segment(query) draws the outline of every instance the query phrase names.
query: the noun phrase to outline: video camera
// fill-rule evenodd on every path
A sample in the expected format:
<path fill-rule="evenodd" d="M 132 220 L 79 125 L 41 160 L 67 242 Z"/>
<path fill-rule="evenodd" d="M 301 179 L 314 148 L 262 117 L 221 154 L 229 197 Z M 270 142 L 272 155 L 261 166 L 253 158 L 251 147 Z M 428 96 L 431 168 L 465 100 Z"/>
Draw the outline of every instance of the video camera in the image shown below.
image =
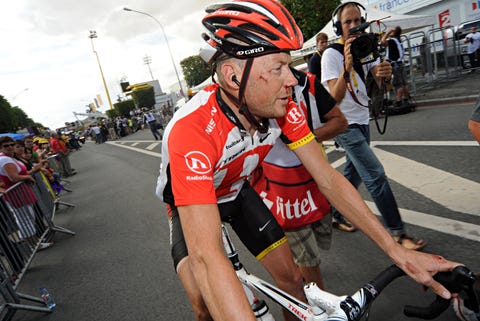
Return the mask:
<path fill-rule="evenodd" d="M 365 22 L 349 30 L 349 35 L 360 33 L 356 39 L 351 43 L 350 51 L 353 57 L 354 61 L 360 62 L 362 64 L 366 64 L 375 61 L 379 57 L 381 52 L 383 51 L 383 47 L 379 43 L 379 37 L 378 33 L 370 33 L 364 32 L 375 20 L 369 22 Z"/>

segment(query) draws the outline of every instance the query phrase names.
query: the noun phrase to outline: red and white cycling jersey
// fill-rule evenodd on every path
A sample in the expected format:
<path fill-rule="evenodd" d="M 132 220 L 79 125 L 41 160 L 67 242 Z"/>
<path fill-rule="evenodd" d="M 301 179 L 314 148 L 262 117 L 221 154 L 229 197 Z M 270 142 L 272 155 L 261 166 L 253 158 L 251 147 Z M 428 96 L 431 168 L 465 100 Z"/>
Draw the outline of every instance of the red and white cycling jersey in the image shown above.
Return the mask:
<path fill-rule="evenodd" d="M 262 198 L 283 229 L 288 230 L 299 228 L 320 220 L 330 213 L 330 203 L 320 191 L 316 183 L 296 155 L 280 142 L 276 143 L 264 160 L 261 169 L 255 171 L 251 182 L 252 186 Z M 324 116 L 336 105 L 335 101 L 316 78 L 313 74 L 300 72 L 292 70 L 298 81 L 298 85 L 294 87 L 295 102 L 300 106 L 300 110 L 309 123 L 309 127 L 313 130 L 321 127 L 325 121 Z M 325 156 L 324 145 L 320 145 Z"/>
<path fill-rule="evenodd" d="M 262 161 L 279 136 L 293 150 L 315 139 L 303 115 L 292 100 L 288 103 L 286 116 L 276 119 L 270 119 L 268 131 L 264 134 L 257 132 L 252 136 L 245 131 L 233 113 L 219 98 L 219 88 L 217 84 L 206 87 L 176 113 L 168 125 L 163 136 L 162 161 L 159 177 L 157 183 L 156 193 L 159 198 L 168 204 L 178 206 L 197 204 L 223 203 L 235 199 L 239 192 L 244 182 L 252 172 Z"/>

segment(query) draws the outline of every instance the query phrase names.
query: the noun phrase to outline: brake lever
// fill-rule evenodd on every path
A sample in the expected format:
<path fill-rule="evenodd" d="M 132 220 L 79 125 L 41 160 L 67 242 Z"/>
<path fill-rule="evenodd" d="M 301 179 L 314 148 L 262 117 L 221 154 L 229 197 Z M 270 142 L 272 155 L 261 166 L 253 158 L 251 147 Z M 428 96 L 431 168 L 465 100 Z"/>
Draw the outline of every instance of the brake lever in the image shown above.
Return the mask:
<path fill-rule="evenodd" d="M 433 278 L 440 283 L 452 293 L 459 293 L 464 290 L 476 307 L 476 311 L 472 310 L 478 313 L 478 300 L 473 289 L 473 285 L 475 281 L 475 276 L 466 266 L 457 266 L 452 272 L 438 272 Z M 409 317 L 413 317 L 425 319 L 433 319 L 437 317 L 449 307 L 450 301 L 437 295 L 434 301 L 428 307 L 420 307 L 408 305 L 404 307 L 404 314 Z"/>

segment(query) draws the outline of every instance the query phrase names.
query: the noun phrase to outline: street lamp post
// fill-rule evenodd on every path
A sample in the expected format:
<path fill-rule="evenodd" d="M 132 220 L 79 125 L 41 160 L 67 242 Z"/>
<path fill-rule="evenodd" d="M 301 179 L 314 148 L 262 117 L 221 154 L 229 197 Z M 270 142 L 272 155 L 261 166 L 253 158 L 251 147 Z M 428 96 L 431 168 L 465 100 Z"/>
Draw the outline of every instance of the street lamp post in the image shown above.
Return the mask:
<path fill-rule="evenodd" d="M 92 49 L 96 56 L 96 57 L 100 71 L 104 87 L 108 101 L 111 110 L 113 108 L 109 92 L 105 79 L 102 68 L 100 62 L 98 54 L 94 47 L 93 40 L 95 38 L 97 38 L 97 34 L 96 31 L 90 30 L 90 34 L 89 37 L 91 40 Z"/>
<path fill-rule="evenodd" d="M 150 66 L 150 65 L 152 61 L 151 57 L 147 55 L 145 55 L 144 59 L 143 57 L 144 65 L 145 63 L 148 67 L 150 74 L 152 78 L 152 81 L 155 80 L 151 69 Z"/>
<path fill-rule="evenodd" d="M 171 60 L 177 79 L 181 94 L 181 95 L 185 97 L 185 94 L 180 79 L 175 63 L 171 50 L 169 43 L 162 24 L 161 24 L 159 20 L 152 15 L 148 13 L 124 7 L 123 10 L 128 11 L 134 12 L 145 15 L 151 18 L 159 25 L 165 40 L 165 42 L 167 46 Z"/>
<path fill-rule="evenodd" d="M 14 96 L 12 97 L 11 102 L 13 103 L 18 96 L 25 92 L 29 90 L 29 88 L 25 88 L 23 89 Z"/>

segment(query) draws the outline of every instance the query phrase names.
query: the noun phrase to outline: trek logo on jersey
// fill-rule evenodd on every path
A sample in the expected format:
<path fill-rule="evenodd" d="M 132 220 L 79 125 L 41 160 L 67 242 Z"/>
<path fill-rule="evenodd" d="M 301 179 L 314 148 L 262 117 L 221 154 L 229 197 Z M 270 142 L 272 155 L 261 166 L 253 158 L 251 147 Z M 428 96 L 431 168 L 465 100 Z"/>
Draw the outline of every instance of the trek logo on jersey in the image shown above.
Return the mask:
<path fill-rule="evenodd" d="M 217 109 L 214 107 L 212 107 L 210 114 L 212 118 L 210 120 L 205 129 L 205 132 L 210 135 L 216 126 L 215 120 L 213 118 L 217 112 Z"/>
<path fill-rule="evenodd" d="M 305 119 L 303 115 L 300 111 L 296 105 L 295 107 L 291 108 L 287 115 L 287 119 L 289 123 L 294 124 L 301 124 Z"/>
<path fill-rule="evenodd" d="M 184 157 L 187 167 L 193 172 L 201 175 L 206 174 L 211 171 L 212 166 L 211 165 L 210 161 L 207 156 L 203 153 L 198 151 L 194 151 L 187 153 Z"/>

